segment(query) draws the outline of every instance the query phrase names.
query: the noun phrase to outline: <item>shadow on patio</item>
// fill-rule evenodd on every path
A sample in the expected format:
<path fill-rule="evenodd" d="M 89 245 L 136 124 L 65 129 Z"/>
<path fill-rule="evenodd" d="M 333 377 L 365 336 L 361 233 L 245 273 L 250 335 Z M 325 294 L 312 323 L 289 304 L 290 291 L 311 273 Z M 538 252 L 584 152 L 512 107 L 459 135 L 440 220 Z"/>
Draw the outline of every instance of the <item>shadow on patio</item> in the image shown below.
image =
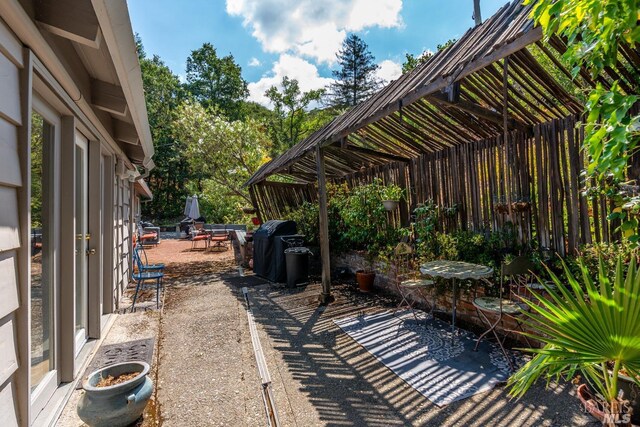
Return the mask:
<path fill-rule="evenodd" d="M 583 413 L 570 385 L 544 390 L 543 385 L 537 386 L 521 401 L 511 401 L 503 387 L 439 408 L 409 386 L 334 325 L 333 320 L 394 307 L 394 302 L 380 296 L 359 294 L 349 285 L 337 284 L 334 288 L 335 302 L 325 308 L 317 304 L 319 285 L 310 285 L 305 288 L 289 289 L 276 288 L 269 285 L 256 286 L 239 277 L 223 279 L 226 284 L 238 292 L 240 286 L 252 285 L 251 296 L 256 321 L 261 324 L 269 339 L 262 338 L 262 345 L 266 352 L 273 351 L 273 367 L 270 363 L 278 408 L 283 425 L 356 425 L 379 426 L 422 425 L 438 426 L 443 425 L 486 426 L 581 425 L 598 425 Z"/>

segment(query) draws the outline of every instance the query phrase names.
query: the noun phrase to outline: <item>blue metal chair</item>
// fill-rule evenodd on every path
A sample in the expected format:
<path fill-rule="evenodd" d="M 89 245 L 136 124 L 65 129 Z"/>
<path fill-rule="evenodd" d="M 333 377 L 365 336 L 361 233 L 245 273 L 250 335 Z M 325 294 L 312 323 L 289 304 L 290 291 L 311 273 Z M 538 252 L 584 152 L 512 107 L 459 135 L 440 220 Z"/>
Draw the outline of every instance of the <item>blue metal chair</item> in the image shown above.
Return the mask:
<path fill-rule="evenodd" d="M 160 270 L 157 269 L 154 271 L 145 270 L 145 266 L 143 264 L 138 251 L 134 249 L 133 255 L 133 259 L 137 268 L 137 272 L 133 271 L 132 277 L 136 282 L 136 288 L 131 308 L 131 312 L 134 311 L 138 293 L 143 287 L 145 282 L 155 281 L 156 287 L 156 308 L 159 308 L 159 295 L 162 288 L 163 290 L 163 281 L 164 273 Z"/>
<path fill-rule="evenodd" d="M 142 272 L 151 271 L 158 271 L 163 272 L 165 267 L 165 263 L 149 264 L 145 248 L 140 242 L 134 249 L 135 252 L 139 258 L 141 262 L 142 266 Z M 140 254 L 141 251 L 144 258 L 144 263 Z"/>

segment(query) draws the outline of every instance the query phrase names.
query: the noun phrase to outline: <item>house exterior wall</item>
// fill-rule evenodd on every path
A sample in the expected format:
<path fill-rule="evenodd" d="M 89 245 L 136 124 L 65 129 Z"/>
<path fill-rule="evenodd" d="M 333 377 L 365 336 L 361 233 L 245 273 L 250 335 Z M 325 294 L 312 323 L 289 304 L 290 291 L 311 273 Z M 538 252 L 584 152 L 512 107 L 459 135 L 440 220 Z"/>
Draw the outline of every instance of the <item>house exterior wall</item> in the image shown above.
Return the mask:
<path fill-rule="evenodd" d="M 20 420 L 18 397 L 18 382 L 17 373 L 20 365 L 18 335 L 21 331 L 19 327 L 20 289 L 19 263 L 21 214 L 19 210 L 18 191 L 23 185 L 22 172 L 18 146 L 18 128 L 22 123 L 20 87 L 20 79 L 22 56 L 21 46 L 5 25 L 0 20 L 0 425 L 6 426 L 17 425 Z"/>
<path fill-rule="evenodd" d="M 87 362 L 90 351 L 101 337 L 112 313 L 117 310 L 119 299 L 129 282 L 132 226 L 132 182 L 116 173 L 118 162 L 131 160 L 103 134 L 105 116 L 101 111 L 88 115 L 78 106 L 76 94 L 69 93 L 35 52 L 34 44 L 18 37 L 22 29 L 10 26 L 0 18 L 0 426 L 4 427 L 54 424 L 56 417 Z M 42 99 L 59 115 L 60 134 L 56 143 L 59 151 L 53 162 L 55 179 L 49 183 L 58 202 L 54 204 L 56 237 L 53 247 L 59 253 L 55 259 L 53 318 L 55 334 L 53 353 L 57 375 L 52 391 L 36 406 L 31 384 L 31 255 L 32 251 L 30 206 L 31 186 L 31 114 L 35 97 Z M 90 191 L 103 193 L 90 199 L 104 205 L 97 215 L 94 207 L 89 207 L 91 238 L 90 245 L 98 245 L 97 255 L 110 254 L 105 264 L 90 261 L 88 269 L 99 268 L 98 281 L 94 269 L 89 272 L 87 305 L 89 322 L 86 342 L 76 343 L 74 319 L 74 243 L 75 239 L 74 190 L 67 185 L 74 182 L 74 151 L 77 134 L 87 139 L 90 156 L 97 152 L 89 163 L 88 186 Z M 80 81 L 90 81 L 91 77 L 82 63 L 67 60 L 61 62 L 70 65 Z M 73 53 L 63 41 L 50 47 L 61 57 Z M 12 0 L 0 5 L 0 17 L 11 11 Z M 105 166 L 101 173 L 95 174 L 95 165 Z M 100 307 L 100 291 L 105 299 Z M 89 100 L 91 94 L 82 94 Z"/>

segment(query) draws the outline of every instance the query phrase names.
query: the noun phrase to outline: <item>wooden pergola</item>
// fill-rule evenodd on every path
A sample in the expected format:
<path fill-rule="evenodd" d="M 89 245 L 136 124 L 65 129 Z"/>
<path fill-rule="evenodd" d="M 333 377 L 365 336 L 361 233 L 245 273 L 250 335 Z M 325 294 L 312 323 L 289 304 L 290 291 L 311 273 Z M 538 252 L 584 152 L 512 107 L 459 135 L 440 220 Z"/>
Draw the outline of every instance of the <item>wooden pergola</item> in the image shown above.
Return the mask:
<path fill-rule="evenodd" d="M 608 206 L 604 199 L 586 199 L 580 192 L 579 174 L 585 161 L 580 148 L 584 133 L 575 126 L 585 108 L 575 94 L 598 83 L 609 86 L 615 78 L 628 93 L 636 93 L 640 64 L 640 54 L 626 46 L 621 46 L 619 66 L 594 79 L 583 71 L 574 80 L 559 58 L 567 50 L 564 41 L 556 37 L 543 43 L 541 30 L 529 18 L 531 6 L 522 6 L 520 0 L 513 0 L 485 22 L 469 30 L 452 46 L 433 55 L 428 61 L 393 81 L 369 99 L 343 114 L 258 170 L 247 183 L 254 204 L 264 219 L 283 217 L 286 208 L 317 198 L 319 203 L 323 293 L 321 299 L 326 302 L 330 297 L 330 278 L 326 181 L 346 181 L 352 185 L 378 177 L 409 189 L 409 201 L 400 208 L 400 222 L 408 223 L 410 207 L 429 198 L 459 207 L 457 222 L 462 227 L 500 226 L 507 220 L 515 223 L 523 237 L 535 227 L 540 245 L 564 254 L 565 250 L 575 250 L 578 244 L 615 238 L 605 219 Z M 521 200 L 530 204 L 529 223 L 515 208 Z M 507 207 L 506 217 L 502 218 L 493 211 L 500 203 Z M 279 175 L 278 182 L 268 179 Z M 567 228 L 563 218 L 569 216 Z"/>

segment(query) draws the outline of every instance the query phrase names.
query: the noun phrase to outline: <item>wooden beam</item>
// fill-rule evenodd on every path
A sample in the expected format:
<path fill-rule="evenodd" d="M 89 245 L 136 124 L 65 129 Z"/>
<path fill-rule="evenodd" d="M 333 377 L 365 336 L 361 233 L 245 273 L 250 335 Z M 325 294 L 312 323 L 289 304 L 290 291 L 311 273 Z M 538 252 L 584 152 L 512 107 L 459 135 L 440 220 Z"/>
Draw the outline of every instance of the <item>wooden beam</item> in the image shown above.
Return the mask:
<path fill-rule="evenodd" d="M 102 38 L 98 21 L 91 0 L 40 0 L 35 3 L 35 18 L 49 33 L 98 49 Z"/>
<path fill-rule="evenodd" d="M 463 78 L 526 47 L 542 38 L 542 32 L 541 27 L 536 27 L 512 41 L 498 48 L 491 53 L 485 56 L 469 62 L 457 73 L 446 77 L 441 76 L 431 82 L 412 91 L 401 98 L 404 109 L 409 105 L 429 95 L 445 88 L 454 82 Z M 322 144 L 327 145 L 367 125 L 375 122 L 385 117 L 398 110 L 399 102 L 390 102 L 388 105 L 380 109 L 375 113 L 365 118 L 356 124 L 332 136 Z"/>
<path fill-rule="evenodd" d="M 322 267 L 322 290 L 319 299 L 322 304 L 329 304 L 332 300 L 331 292 L 330 255 L 328 220 L 327 193 L 325 172 L 324 155 L 324 149 L 319 146 L 316 149 L 316 161 L 318 177 L 319 224 L 319 233 Z"/>
<path fill-rule="evenodd" d="M 98 80 L 93 80 L 91 86 L 91 103 L 98 109 L 120 116 L 125 117 L 128 111 L 128 105 L 121 87 L 105 82 Z"/>
<path fill-rule="evenodd" d="M 338 148 L 356 152 L 368 155 L 386 159 L 394 161 L 407 162 L 410 160 L 409 158 L 388 153 L 378 151 L 362 147 L 347 144 L 343 147 L 341 143 Z"/>
<path fill-rule="evenodd" d="M 114 124 L 114 138 L 119 141 L 134 145 L 138 145 L 139 141 L 138 134 L 136 130 L 134 125 L 123 121 L 115 119 L 113 120 Z"/>
<path fill-rule="evenodd" d="M 428 100 L 436 104 L 455 108 L 492 122 L 498 124 L 504 124 L 503 115 L 499 113 L 471 102 L 460 100 L 451 102 L 447 99 L 448 94 L 438 93 L 427 96 Z M 518 129 L 526 132 L 529 128 L 526 124 L 512 118 L 507 120 L 507 124 L 510 129 Z"/>

